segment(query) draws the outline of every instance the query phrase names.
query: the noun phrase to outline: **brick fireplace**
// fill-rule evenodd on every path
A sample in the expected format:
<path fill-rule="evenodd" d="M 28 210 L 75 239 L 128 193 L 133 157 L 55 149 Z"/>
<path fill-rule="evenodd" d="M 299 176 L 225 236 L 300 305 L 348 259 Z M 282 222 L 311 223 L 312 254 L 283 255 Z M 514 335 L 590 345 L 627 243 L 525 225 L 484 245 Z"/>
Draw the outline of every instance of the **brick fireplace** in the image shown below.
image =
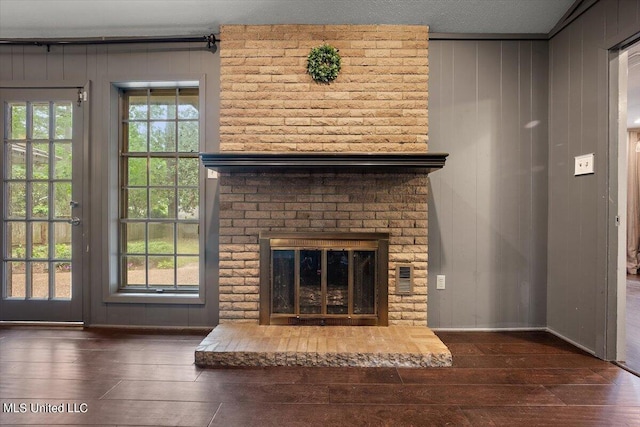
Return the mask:
<path fill-rule="evenodd" d="M 386 270 L 377 273 L 387 277 L 383 296 L 376 301 L 383 304 L 388 325 L 427 325 L 427 176 L 425 169 L 413 168 L 401 160 L 427 153 L 428 28 L 419 26 L 325 26 L 291 25 L 254 26 L 233 25 L 221 27 L 221 70 L 220 155 L 228 154 L 236 160 L 248 154 L 285 154 L 285 163 L 255 164 L 242 168 L 219 168 L 220 210 L 220 323 L 258 323 L 265 305 L 264 280 L 261 287 L 260 235 L 272 233 L 313 233 L 314 237 L 325 236 L 388 234 L 388 256 Z M 305 73 L 307 56 L 310 49 L 323 43 L 332 44 L 342 55 L 342 72 L 332 84 L 317 84 Z M 363 154 L 386 159 L 400 157 L 400 163 L 384 168 L 374 161 L 367 167 L 349 167 L 349 156 Z M 308 154 L 315 160 L 345 155 L 346 160 L 321 167 L 306 168 L 296 159 L 295 154 Z M 398 287 L 398 266 L 410 267 L 412 284 L 409 292 Z"/>

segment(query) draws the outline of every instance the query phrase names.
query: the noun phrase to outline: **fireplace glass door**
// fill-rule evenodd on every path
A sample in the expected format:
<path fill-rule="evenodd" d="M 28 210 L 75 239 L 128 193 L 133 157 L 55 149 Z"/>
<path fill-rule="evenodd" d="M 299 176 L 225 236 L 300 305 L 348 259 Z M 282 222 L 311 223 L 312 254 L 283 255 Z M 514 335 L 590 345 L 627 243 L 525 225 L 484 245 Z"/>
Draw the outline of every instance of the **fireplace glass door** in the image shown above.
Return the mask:
<path fill-rule="evenodd" d="M 272 316 L 283 315 L 287 317 L 294 316 L 301 318 L 350 318 L 363 315 L 376 316 L 376 267 L 377 250 L 281 248 L 271 250 L 272 272 L 272 305 L 271 310 Z"/>

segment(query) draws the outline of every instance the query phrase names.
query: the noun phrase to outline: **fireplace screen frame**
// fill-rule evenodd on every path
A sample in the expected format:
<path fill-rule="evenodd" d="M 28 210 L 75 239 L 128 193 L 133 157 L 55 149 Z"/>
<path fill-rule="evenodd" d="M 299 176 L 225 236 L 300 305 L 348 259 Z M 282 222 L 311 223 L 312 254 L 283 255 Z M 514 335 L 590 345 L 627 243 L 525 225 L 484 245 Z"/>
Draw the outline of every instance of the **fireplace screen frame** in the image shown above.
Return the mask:
<path fill-rule="evenodd" d="M 259 236 L 260 256 L 260 293 L 259 324 L 264 325 L 331 325 L 388 326 L 389 233 L 336 233 L 314 232 L 305 233 L 289 232 L 272 232 L 262 231 Z M 319 250 L 325 253 L 329 250 L 347 251 L 351 254 L 355 251 L 375 251 L 376 255 L 375 290 L 375 309 L 373 314 L 356 314 L 352 313 L 338 314 L 319 313 L 315 314 L 308 314 L 300 313 L 299 306 L 299 293 L 296 289 L 295 308 L 294 313 L 272 313 L 273 297 L 272 256 L 273 250 L 290 250 L 294 251 L 311 250 Z M 353 307 L 353 280 L 350 276 L 349 295 L 349 306 L 351 311 Z M 322 294 L 325 299 L 327 286 L 326 279 L 322 281 Z M 326 307 L 326 300 L 323 299 L 322 306 Z M 294 286 L 299 287 L 299 280 Z M 326 278 L 326 273 L 322 274 Z"/>

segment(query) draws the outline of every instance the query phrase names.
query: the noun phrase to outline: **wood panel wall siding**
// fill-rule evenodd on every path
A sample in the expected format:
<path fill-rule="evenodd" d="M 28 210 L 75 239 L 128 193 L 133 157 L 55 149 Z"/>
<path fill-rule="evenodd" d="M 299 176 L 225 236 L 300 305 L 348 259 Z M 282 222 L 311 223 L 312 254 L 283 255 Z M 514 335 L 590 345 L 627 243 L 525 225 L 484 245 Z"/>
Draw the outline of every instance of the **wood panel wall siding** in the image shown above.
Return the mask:
<path fill-rule="evenodd" d="M 515 328 L 544 327 L 546 322 L 547 204 L 548 143 L 547 138 L 548 108 L 548 50 L 546 41 L 434 41 L 430 41 L 430 150 L 450 152 L 446 167 L 430 176 L 429 207 L 429 300 L 428 325 L 435 328 Z M 436 277 L 439 273 L 446 275 L 446 290 L 436 290 Z"/>
<path fill-rule="evenodd" d="M 220 30 L 221 46 L 221 151 L 270 151 L 391 152 L 402 151 L 425 152 L 427 148 L 428 28 L 424 26 L 280 25 L 249 26 L 237 25 L 223 25 Z M 306 72 L 306 62 L 310 49 L 326 42 L 339 49 L 342 59 L 342 70 L 336 80 L 328 84 L 317 84 Z"/>
<path fill-rule="evenodd" d="M 609 65 L 608 50 L 640 33 L 639 1 L 601 0 L 549 41 L 550 61 L 549 198 L 548 327 L 555 332 L 593 351 L 600 357 L 613 357 L 604 350 L 613 351 L 614 345 L 606 346 L 606 342 L 615 336 L 615 321 L 611 318 L 607 319 L 607 309 L 616 309 L 609 303 L 616 300 L 615 287 L 607 271 L 615 271 L 615 265 L 608 264 L 609 259 L 616 260 L 612 252 L 606 252 L 616 246 L 607 241 L 610 227 L 614 227 L 607 217 L 609 209 L 615 210 L 616 184 L 608 179 L 608 161 L 612 149 L 609 145 L 609 95 L 608 85 Z M 595 153 L 595 174 L 575 177 L 573 173 L 575 155 Z"/>

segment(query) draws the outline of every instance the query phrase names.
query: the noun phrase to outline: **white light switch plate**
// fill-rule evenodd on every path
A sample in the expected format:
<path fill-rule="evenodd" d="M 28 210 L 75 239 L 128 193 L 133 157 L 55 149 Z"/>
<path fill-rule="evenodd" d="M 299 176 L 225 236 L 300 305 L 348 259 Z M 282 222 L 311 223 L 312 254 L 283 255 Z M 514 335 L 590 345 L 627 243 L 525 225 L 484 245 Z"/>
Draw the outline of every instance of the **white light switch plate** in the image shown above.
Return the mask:
<path fill-rule="evenodd" d="M 574 175 L 576 176 L 588 174 L 594 174 L 594 153 L 578 156 L 575 157 L 575 171 Z"/>
<path fill-rule="evenodd" d="M 445 289 L 445 275 L 437 275 L 436 285 L 436 289 L 441 290 Z"/>
<path fill-rule="evenodd" d="M 218 172 L 214 170 L 210 169 L 207 169 L 207 178 L 210 179 L 217 179 L 218 177 Z"/>

